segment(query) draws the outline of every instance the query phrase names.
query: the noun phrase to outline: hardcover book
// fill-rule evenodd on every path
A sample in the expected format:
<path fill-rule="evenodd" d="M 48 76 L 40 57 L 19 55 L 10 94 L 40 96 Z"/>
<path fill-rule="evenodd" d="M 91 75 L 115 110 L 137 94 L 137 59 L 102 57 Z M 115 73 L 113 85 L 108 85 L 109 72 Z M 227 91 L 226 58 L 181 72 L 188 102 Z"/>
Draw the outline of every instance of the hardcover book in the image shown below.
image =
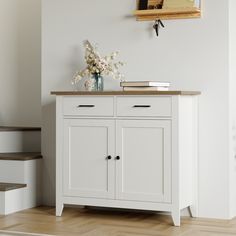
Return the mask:
<path fill-rule="evenodd" d="M 123 87 L 123 90 L 126 91 L 169 91 L 169 88 L 167 87 Z"/>
<path fill-rule="evenodd" d="M 121 82 L 120 85 L 122 87 L 169 87 L 170 85 L 170 83 L 168 82 L 152 81 L 124 81 L 125 82 Z"/>

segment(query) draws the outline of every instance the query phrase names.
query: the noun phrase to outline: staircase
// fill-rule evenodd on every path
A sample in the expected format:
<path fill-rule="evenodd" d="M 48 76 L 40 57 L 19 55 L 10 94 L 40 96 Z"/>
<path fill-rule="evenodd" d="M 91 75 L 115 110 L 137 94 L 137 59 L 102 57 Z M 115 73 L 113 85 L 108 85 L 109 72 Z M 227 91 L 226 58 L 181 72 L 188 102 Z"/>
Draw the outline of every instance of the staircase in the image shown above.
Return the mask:
<path fill-rule="evenodd" d="M 5 215 L 40 205 L 41 201 L 41 173 L 42 157 L 40 152 L 41 150 L 41 129 L 34 127 L 4 127 L 0 126 L 0 215 Z"/>

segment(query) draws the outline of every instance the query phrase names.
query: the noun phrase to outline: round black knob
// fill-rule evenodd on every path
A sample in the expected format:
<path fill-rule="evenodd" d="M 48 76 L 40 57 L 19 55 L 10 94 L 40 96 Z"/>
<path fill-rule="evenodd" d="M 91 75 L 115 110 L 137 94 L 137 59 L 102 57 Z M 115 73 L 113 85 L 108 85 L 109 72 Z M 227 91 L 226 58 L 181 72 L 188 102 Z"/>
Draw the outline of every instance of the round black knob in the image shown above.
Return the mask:
<path fill-rule="evenodd" d="M 116 160 L 120 160 L 120 156 L 118 156 L 117 155 Z"/>
<path fill-rule="evenodd" d="M 110 160 L 113 158 L 110 156 L 108 156 L 107 159 Z"/>

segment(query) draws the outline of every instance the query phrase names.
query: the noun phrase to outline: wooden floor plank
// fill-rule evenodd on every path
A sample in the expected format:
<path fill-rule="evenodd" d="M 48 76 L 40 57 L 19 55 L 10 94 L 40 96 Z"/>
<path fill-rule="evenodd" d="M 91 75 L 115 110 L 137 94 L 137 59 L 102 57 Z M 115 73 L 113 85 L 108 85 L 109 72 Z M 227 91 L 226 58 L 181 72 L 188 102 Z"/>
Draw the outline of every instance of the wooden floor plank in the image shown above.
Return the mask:
<path fill-rule="evenodd" d="M 182 227 L 173 227 L 172 224 L 171 217 L 167 215 L 163 215 L 145 212 L 136 212 L 101 210 L 89 208 L 66 208 L 63 213 L 63 217 L 55 217 L 55 209 L 46 207 L 41 207 L 27 210 L 7 216 L 0 216 L 0 229 L 4 230 L 33 233 L 56 235 L 73 236 L 77 235 L 82 236 L 231 236 L 236 235 L 236 220 L 228 221 L 220 220 L 198 219 L 193 219 L 189 217 L 182 217 Z"/>

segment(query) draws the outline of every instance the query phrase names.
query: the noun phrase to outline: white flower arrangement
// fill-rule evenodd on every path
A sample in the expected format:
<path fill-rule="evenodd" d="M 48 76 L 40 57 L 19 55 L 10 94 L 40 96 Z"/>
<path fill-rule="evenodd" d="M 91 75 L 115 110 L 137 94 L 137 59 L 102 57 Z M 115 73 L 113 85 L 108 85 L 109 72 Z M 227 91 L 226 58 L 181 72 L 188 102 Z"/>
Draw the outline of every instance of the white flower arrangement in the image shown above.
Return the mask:
<path fill-rule="evenodd" d="M 77 84 L 82 78 L 87 77 L 91 78 L 91 76 L 96 75 L 96 74 L 102 76 L 110 76 L 115 79 L 117 79 L 121 81 L 124 77 L 119 71 L 120 66 L 124 66 L 124 62 L 118 61 L 119 62 L 114 62 L 119 53 L 120 52 L 114 52 L 112 53 L 108 56 L 102 57 L 97 50 L 97 45 L 93 46 L 87 39 L 85 42 L 84 40 L 85 54 L 85 60 L 87 64 L 87 67 L 83 70 L 76 72 L 72 80 L 72 84 Z M 90 86 L 91 81 L 87 81 L 86 80 L 85 85 L 86 88 Z"/>

